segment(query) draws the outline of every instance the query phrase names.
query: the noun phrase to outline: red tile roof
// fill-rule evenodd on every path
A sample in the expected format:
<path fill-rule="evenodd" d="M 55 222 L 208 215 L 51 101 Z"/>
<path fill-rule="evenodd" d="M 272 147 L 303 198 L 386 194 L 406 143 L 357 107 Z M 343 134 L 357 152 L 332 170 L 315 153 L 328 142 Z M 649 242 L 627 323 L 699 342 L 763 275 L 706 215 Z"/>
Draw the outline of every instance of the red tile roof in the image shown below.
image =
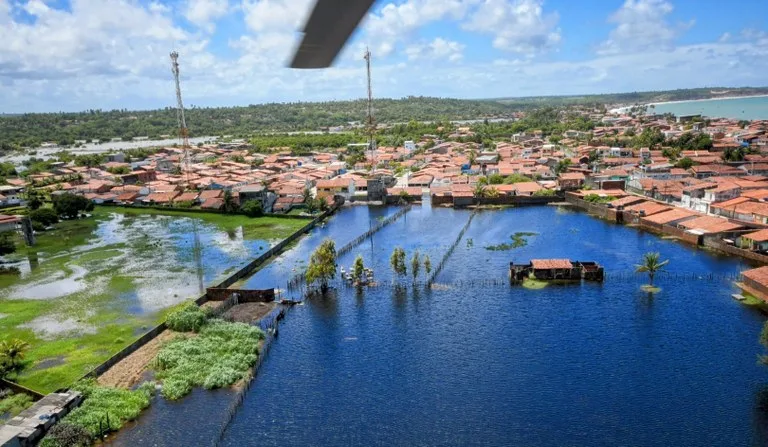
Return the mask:
<path fill-rule="evenodd" d="M 532 259 L 531 263 L 534 269 L 571 269 L 572 265 L 571 261 L 567 259 Z"/>

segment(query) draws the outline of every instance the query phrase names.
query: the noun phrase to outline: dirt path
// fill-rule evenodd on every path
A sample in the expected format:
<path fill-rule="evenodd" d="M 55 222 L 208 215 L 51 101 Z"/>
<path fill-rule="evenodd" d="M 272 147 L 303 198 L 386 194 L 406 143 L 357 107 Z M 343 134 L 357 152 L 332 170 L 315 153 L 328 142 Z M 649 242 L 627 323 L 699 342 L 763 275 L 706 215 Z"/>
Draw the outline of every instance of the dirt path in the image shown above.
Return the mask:
<path fill-rule="evenodd" d="M 262 318 L 274 309 L 278 304 L 274 302 L 264 303 L 260 302 L 258 303 L 245 303 L 234 306 L 222 315 L 224 318 L 232 321 L 241 322 L 249 324 Z"/>
<path fill-rule="evenodd" d="M 97 379 L 100 385 L 124 388 L 130 388 L 138 383 L 141 379 L 150 362 L 154 359 L 163 344 L 179 334 L 169 330 L 165 330 L 158 336 L 121 361 L 113 366 Z"/>

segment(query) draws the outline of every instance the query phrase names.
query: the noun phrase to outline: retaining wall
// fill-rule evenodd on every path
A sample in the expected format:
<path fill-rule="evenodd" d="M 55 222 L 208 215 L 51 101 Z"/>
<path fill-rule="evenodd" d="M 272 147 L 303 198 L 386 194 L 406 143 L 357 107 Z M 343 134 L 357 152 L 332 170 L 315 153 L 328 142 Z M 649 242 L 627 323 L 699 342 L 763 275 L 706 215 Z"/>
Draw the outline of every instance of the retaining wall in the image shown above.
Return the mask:
<path fill-rule="evenodd" d="M 766 264 L 768 264 L 768 256 L 735 247 L 713 237 L 703 237 L 703 245 L 706 247 L 711 248 L 730 254 L 739 256 Z"/>
<path fill-rule="evenodd" d="M 0 378 L 0 389 L 8 389 L 12 390 L 15 394 L 26 394 L 32 397 L 36 401 L 42 399 L 45 395 L 31 389 L 25 387 L 14 382 L 10 381 Z"/>
<path fill-rule="evenodd" d="M 275 300 L 275 294 L 274 289 L 256 290 L 232 289 L 212 288 L 208 288 L 206 292 L 209 301 L 223 301 L 229 298 L 233 293 L 237 293 L 239 297 L 238 300 L 239 303 L 264 302 L 271 302 Z"/>
<path fill-rule="evenodd" d="M 614 222 L 623 222 L 623 211 L 618 211 L 614 208 L 609 208 L 604 204 L 592 203 L 579 198 L 580 197 L 570 192 L 565 194 L 565 200 L 570 203 L 584 210 L 593 215 Z"/>
<path fill-rule="evenodd" d="M 246 215 L 239 211 L 232 213 L 228 213 L 221 210 L 193 208 L 183 208 L 154 205 L 141 205 L 119 204 L 98 204 L 97 207 L 111 208 L 109 207 L 120 208 L 149 209 L 163 211 L 171 211 L 195 213 L 210 214 L 219 214 Z M 263 213 L 262 217 L 273 217 L 295 219 L 310 220 L 314 217 L 308 216 L 293 215 L 274 213 Z"/>
<path fill-rule="evenodd" d="M 166 329 L 166 324 L 163 322 L 146 333 L 101 364 L 83 376 L 83 378 L 95 378 L 105 373 L 110 368 L 133 353 L 141 347 L 156 337 Z"/>

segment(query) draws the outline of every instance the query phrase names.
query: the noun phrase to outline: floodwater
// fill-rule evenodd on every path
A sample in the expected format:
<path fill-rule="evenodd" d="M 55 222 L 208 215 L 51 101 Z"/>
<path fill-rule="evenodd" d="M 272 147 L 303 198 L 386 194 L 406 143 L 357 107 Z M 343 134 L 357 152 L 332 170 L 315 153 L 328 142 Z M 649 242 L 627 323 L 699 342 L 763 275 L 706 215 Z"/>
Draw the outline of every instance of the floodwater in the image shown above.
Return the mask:
<path fill-rule="evenodd" d="M 750 267 L 737 259 L 718 256 L 627 227 L 610 224 L 580 213 L 547 206 L 478 213 L 436 279 L 438 287 L 413 286 L 410 277 L 397 280 L 401 286 L 393 288 L 388 257 L 395 245 L 429 254 L 435 267 L 469 217 L 469 211 L 418 207 L 339 260 L 348 267 L 359 252 L 374 271 L 380 286 L 359 291 L 341 286 L 328 296 L 309 300 L 288 313 L 261 369 L 230 423 L 223 402 L 214 407 L 192 398 L 142 417 L 134 427 L 118 436 L 116 445 L 201 445 L 215 443 L 228 446 L 445 445 L 605 446 L 624 445 L 663 446 L 675 445 L 700 446 L 765 445 L 768 440 L 768 368 L 757 364 L 758 338 L 765 317 L 729 297 L 736 290 L 725 276 Z M 603 284 L 588 283 L 531 290 L 505 283 L 509 261 L 523 262 L 533 258 L 566 258 L 599 261 L 610 275 Z M 647 278 L 632 275 L 636 261 L 647 251 L 659 251 L 672 275 L 656 278 L 661 291 L 653 296 L 639 289 Z M 327 232 L 337 226 L 348 240 L 368 229 L 347 216 L 360 210 L 344 210 L 327 225 Z M 508 251 L 489 251 L 484 247 L 507 242 L 515 232 L 535 232 L 526 246 Z M 290 256 L 307 258 L 312 247 L 300 244 Z M 207 414 L 207 425 L 187 423 Z"/>

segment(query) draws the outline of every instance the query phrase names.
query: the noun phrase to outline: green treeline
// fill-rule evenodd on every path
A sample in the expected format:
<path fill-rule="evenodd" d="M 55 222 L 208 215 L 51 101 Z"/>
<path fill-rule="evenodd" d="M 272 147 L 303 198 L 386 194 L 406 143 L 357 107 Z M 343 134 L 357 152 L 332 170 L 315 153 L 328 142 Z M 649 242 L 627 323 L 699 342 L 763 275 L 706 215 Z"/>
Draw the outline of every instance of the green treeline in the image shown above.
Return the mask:
<path fill-rule="evenodd" d="M 425 97 L 408 97 L 400 99 L 376 99 L 374 105 L 377 123 L 407 123 L 411 121 L 442 121 L 509 117 L 514 112 L 576 105 L 601 107 L 607 104 L 621 103 L 625 104 L 708 98 L 714 96 L 713 92 L 730 95 L 768 94 L 768 88 L 743 88 L 735 89 L 714 88 L 598 95 L 537 97 L 488 100 L 471 100 Z M 74 113 L 61 113 L 0 115 L 0 152 L 14 150 L 20 147 L 36 147 L 45 141 L 71 146 L 77 140 L 108 140 L 114 138 L 131 139 L 137 137 L 156 139 L 163 135 L 175 136 L 177 132 L 176 109 L 169 107 L 164 109 L 141 111 L 117 110 L 91 110 Z M 363 122 L 367 103 L 363 100 L 348 101 L 273 103 L 240 107 L 188 108 L 186 116 L 191 136 L 231 136 L 242 138 L 265 132 L 313 131 L 326 127 L 342 126 L 352 122 Z M 551 111 L 545 111 L 529 123 L 489 129 L 480 139 L 504 135 L 535 126 L 547 133 L 554 133 L 567 127 L 579 130 L 590 130 L 590 124 L 586 121 L 570 123 L 562 127 L 555 124 Z M 413 136 L 403 134 L 394 136 L 406 139 Z"/>

